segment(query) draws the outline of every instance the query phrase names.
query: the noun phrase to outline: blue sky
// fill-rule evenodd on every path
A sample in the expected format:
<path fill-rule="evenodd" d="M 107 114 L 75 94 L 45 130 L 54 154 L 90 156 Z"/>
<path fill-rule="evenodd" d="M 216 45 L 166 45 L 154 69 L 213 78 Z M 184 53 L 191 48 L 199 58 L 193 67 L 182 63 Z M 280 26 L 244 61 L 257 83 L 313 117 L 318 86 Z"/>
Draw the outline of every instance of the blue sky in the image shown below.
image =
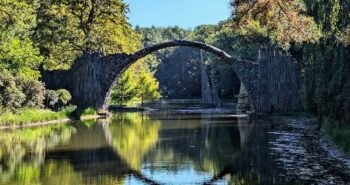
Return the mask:
<path fill-rule="evenodd" d="M 169 26 L 173 26 L 177 25 L 184 28 L 192 28 L 199 25 L 204 24 L 215 24 L 222 20 L 227 19 L 230 15 L 231 12 L 229 4 L 230 0 L 125 0 L 126 3 L 129 4 L 130 9 L 130 13 L 128 15 L 130 23 L 134 26 L 138 25 L 142 27 L 159 26 L 164 27 Z"/>

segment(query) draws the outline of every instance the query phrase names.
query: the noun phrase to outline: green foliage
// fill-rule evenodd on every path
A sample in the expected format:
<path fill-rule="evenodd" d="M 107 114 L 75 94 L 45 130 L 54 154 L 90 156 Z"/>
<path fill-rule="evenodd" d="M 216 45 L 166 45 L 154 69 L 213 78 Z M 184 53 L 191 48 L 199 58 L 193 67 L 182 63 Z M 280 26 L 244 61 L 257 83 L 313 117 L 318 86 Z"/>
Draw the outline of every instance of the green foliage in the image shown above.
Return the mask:
<path fill-rule="evenodd" d="M 148 46 L 153 44 L 156 43 L 164 42 L 164 40 L 170 39 L 174 40 L 183 39 L 187 37 L 190 32 L 191 31 L 187 30 L 181 28 L 177 26 L 164 28 L 158 28 L 153 26 L 150 28 L 144 28 L 136 27 L 135 30 L 137 32 L 143 36 L 143 41 L 145 46 Z"/>
<path fill-rule="evenodd" d="M 141 102 L 157 99 L 161 97 L 161 96 L 159 92 L 159 82 L 152 76 L 149 74 L 145 73 L 141 75 L 138 88 L 138 93 L 141 98 Z"/>
<path fill-rule="evenodd" d="M 159 84 L 153 76 L 144 60 L 141 60 L 132 66 L 121 75 L 116 84 L 113 88 L 110 101 L 110 104 L 125 105 L 134 101 L 141 101 L 141 102 L 155 99 L 160 98 L 159 88 Z"/>
<path fill-rule="evenodd" d="M 45 103 L 46 101 L 46 106 L 51 108 L 55 110 L 57 110 L 64 106 L 68 104 L 72 97 L 68 90 L 62 89 L 58 89 L 60 90 L 47 90 L 46 94 L 46 98 Z"/>
<path fill-rule="evenodd" d="M 13 130 L 8 132 L 4 131 L 0 133 L 0 159 L 2 162 L 0 165 L 0 181 L 5 184 L 26 184 L 30 185 L 37 184 L 47 184 L 45 183 L 40 182 L 42 174 L 42 165 L 45 158 L 43 157 L 46 152 L 59 144 L 67 143 L 70 139 L 71 135 L 76 131 L 74 127 L 70 125 L 61 125 L 57 125 Z M 30 155 L 30 158 L 26 157 Z"/>
<path fill-rule="evenodd" d="M 116 84 L 113 88 L 113 91 L 111 95 L 111 104 L 122 105 L 124 105 L 133 100 L 137 95 L 137 86 L 136 81 L 132 80 L 132 70 L 128 70 L 123 74 L 121 75 Z"/>
<path fill-rule="evenodd" d="M 70 93 L 70 92 L 65 89 L 60 89 L 56 91 L 59 95 L 59 102 L 63 104 L 64 105 L 66 105 L 72 98 L 71 94 Z"/>
<path fill-rule="evenodd" d="M 319 115 L 329 117 L 338 121 L 342 122 L 347 113 L 344 107 L 344 102 L 347 95 L 348 97 L 348 91 L 344 86 L 349 79 L 345 79 L 350 70 L 349 61 L 350 57 L 349 50 L 346 39 L 347 36 L 346 31 L 349 26 L 349 14 L 350 6 L 348 1 L 341 1 L 337 0 L 331 1 L 310 1 L 306 1 L 308 13 L 313 16 L 315 20 L 323 32 L 323 36 L 318 43 L 312 44 L 307 44 L 302 47 L 302 54 L 301 59 L 303 63 L 304 77 L 303 86 L 302 90 L 304 106 L 306 110 Z"/>
<path fill-rule="evenodd" d="M 45 88 L 43 83 L 39 81 L 35 80 L 21 79 L 18 83 L 26 97 L 24 103 L 23 101 L 22 107 L 35 108 L 42 108 L 43 106 L 44 101 L 45 97 Z"/>
<path fill-rule="evenodd" d="M 81 116 L 90 116 L 97 115 L 97 113 L 96 109 L 92 108 L 87 108 L 82 111 Z"/>
<path fill-rule="evenodd" d="M 308 111 L 317 114 L 321 117 L 325 116 L 342 122 L 347 113 L 345 107 L 345 100 L 349 95 L 349 90 L 345 84 L 349 83 L 350 79 L 347 77 L 350 72 L 350 66 L 348 61 L 350 60 L 349 48 L 350 38 L 349 14 L 350 6 L 348 0 L 322 0 L 318 1 L 310 0 L 283 0 L 279 1 L 267 0 L 260 0 L 256 1 L 248 0 L 234 1 L 235 11 L 232 26 L 236 28 L 240 34 L 245 36 L 254 34 L 267 38 L 273 43 L 283 47 L 286 49 L 290 48 L 291 53 L 300 61 L 304 77 L 303 82 L 302 92 L 304 108 Z"/>
<path fill-rule="evenodd" d="M 11 73 L 15 74 L 23 78 L 30 79 L 38 79 L 40 73 L 36 70 L 42 61 L 42 56 L 40 56 L 39 50 L 33 46 L 32 40 L 30 38 L 32 32 L 31 31 L 35 25 L 36 21 L 35 10 L 35 6 L 25 1 L 17 0 L 1 0 L 0 5 L 0 68 L 4 68 L 8 69 Z"/>
<path fill-rule="evenodd" d="M 0 69 L 1 73 L 0 78 L 0 104 L 3 108 L 10 109 L 14 110 L 20 108 L 25 100 L 25 95 L 22 91 L 20 87 L 16 85 L 16 79 L 9 71 Z"/>
<path fill-rule="evenodd" d="M 301 44 L 305 42 L 316 42 L 322 35 L 317 24 L 314 22 L 314 18 L 305 14 L 306 8 L 304 0 L 278 0 L 280 1 L 272 0 L 241 0 L 239 1 L 233 1 L 232 5 L 234 9 L 233 22 L 232 24 L 234 28 L 239 29 L 243 32 L 262 32 L 267 34 L 271 41 L 286 49 L 290 48 L 292 42 L 293 43 Z"/>
<path fill-rule="evenodd" d="M 4 113 L 0 116 L 0 125 L 8 125 L 32 123 L 49 121 L 52 120 L 56 120 L 68 118 L 75 110 L 75 108 L 73 107 L 66 107 L 68 108 L 62 110 L 58 112 L 54 112 L 50 110 L 41 109 L 43 110 L 35 109 L 25 108 L 18 111 L 18 113 L 13 113 L 12 111 L 8 111 Z"/>
<path fill-rule="evenodd" d="M 118 152 L 120 156 L 132 169 L 136 170 L 140 170 L 141 166 L 141 162 L 143 158 L 152 147 L 154 147 L 157 142 L 159 136 L 160 124 L 158 120 L 151 119 L 146 115 L 137 114 L 133 113 L 129 113 L 125 114 L 121 114 L 115 115 L 110 119 L 113 124 L 109 124 L 109 128 L 111 135 L 112 145 Z"/>
<path fill-rule="evenodd" d="M 76 1 L 64 0 L 58 1 L 41 1 L 37 11 L 38 22 L 33 37 L 37 46 L 40 47 L 40 51 L 46 58 L 45 63 L 47 68 L 52 69 L 68 69 L 72 63 L 76 58 L 84 53 L 97 52 L 101 52 L 106 54 L 110 54 L 120 52 L 132 52 L 139 48 L 140 40 L 140 36 L 136 34 L 127 22 L 126 14 L 128 10 L 127 6 L 122 0 L 103 0 L 105 1 L 86 0 Z"/>
<path fill-rule="evenodd" d="M 22 107 L 35 108 L 42 108 L 43 106 L 45 89 L 43 84 L 37 80 L 27 79 L 23 79 L 19 77 L 15 77 L 8 71 L 4 69 L 0 69 L 1 74 L 0 79 L 0 106 L 6 109 L 10 109 L 14 110 L 18 109 Z"/>

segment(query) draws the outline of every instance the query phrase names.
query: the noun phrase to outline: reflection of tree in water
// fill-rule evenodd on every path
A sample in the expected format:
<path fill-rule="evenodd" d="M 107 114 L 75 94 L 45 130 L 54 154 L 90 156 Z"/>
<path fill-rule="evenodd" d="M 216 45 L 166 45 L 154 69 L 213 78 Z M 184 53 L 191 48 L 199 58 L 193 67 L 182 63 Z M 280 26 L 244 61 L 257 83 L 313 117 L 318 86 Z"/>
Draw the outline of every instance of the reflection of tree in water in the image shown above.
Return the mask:
<path fill-rule="evenodd" d="M 35 128 L 20 130 L 8 131 L 2 131 L 0 134 L 0 182 L 5 183 L 10 182 L 14 184 L 39 184 L 40 166 L 43 162 L 45 157 L 45 151 L 54 147 L 59 143 L 69 142 L 71 134 L 76 131 L 73 127 L 64 125 L 58 125 L 56 126 L 50 126 Z"/>
<path fill-rule="evenodd" d="M 158 140 L 158 134 L 160 127 L 160 121 L 150 119 L 147 115 L 141 114 L 117 114 L 119 115 L 114 115 L 109 126 L 109 130 L 111 134 L 112 144 L 120 156 L 132 169 L 136 170 L 140 170 L 142 160 L 146 153 L 155 145 Z"/>
<path fill-rule="evenodd" d="M 159 122 L 150 120 L 146 117 L 138 114 L 129 115 L 125 115 L 113 117 L 111 125 L 104 121 L 88 121 L 80 124 L 43 127 L 23 130 L 18 130 L 11 132 L 2 132 L 0 135 L 0 184 L 18 184 L 22 185 L 51 184 L 115 184 L 124 184 L 126 176 L 132 175 L 143 182 L 154 183 L 152 180 L 148 179 L 136 170 L 140 168 L 143 155 L 157 142 L 158 136 Z"/>
<path fill-rule="evenodd" d="M 155 183 L 143 176 L 138 170 L 140 167 L 143 155 L 157 142 L 158 137 L 159 122 L 150 121 L 147 116 L 138 114 L 123 114 L 115 116 L 110 120 L 100 120 L 93 124 L 83 123 L 75 126 L 77 129 L 77 133 L 72 135 L 69 143 L 55 148 L 47 153 L 46 157 L 47 163 L 43 172 L 51 171 L 42 178 L 42 182 L 49 184 L 56 184 L 51 180 L 56 178 L 59 183 L 61 180 L 67 184 L 124 184 L 126 177 L 131 175 L 144 182 Z M 48 177 L 53 175 L 53 178 Z"/>

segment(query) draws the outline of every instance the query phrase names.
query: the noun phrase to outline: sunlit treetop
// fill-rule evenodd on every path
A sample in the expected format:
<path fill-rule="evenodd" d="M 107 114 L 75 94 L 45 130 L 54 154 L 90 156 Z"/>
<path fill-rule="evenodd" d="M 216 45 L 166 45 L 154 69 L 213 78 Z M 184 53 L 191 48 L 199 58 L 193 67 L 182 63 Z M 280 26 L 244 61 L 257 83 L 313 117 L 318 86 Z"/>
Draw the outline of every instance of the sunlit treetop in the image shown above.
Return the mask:
<path fill-rule="evenodd" d="M 40 75 L 36 70 L 42 61 L 42 57 L 41 57 L 38 49 L 34 47 L 31 38 L 30 40 L 31 31 L 35 25 L 36 21 L 35 10 L 35 6 L 24 1 L 18 0 L 0 0 L 0 68 L 5 68 L 15 74 L 25 78 L 37 79 Z"/>
<path fill-rule="evenodd" d="M 51 0 L 47 1 L 41 1 L 38 10 L 38 23 L 35 32 L 34 38 L 38 45 L 41 49 L 41 53 L 46 57 L 45 66 L 52 69 L 63 68 L 69 68 L 72 62 L 75 58 L 84 53 L 100 52 L 105 54 L 109 54 L 119 52 L 124 52 L 129 53 L 134 51 L 140 47 L 140 36 L 134 32 L 127 20 L 126 15 L 128 7 L 122 0 L 77 0 L 73 1 L 69 0 Z"/>
<path fill-rule="evenodd" d="M 233 0 L 232 5 L 234 9 L 233 16 L 233 28 L 242 30 L 243 32 L 246 30 L 257 30 L 257 32 L 265 32 L 272 42 L 277 44 L 286 49 L 289 49 L 291 43 L 299 44 L 305 42 L 312 42 L 317 41 L 321 36 L 321 32 L 311 16 L 306 15 L 306 10 L 304 2 L 301 0 Z"/>

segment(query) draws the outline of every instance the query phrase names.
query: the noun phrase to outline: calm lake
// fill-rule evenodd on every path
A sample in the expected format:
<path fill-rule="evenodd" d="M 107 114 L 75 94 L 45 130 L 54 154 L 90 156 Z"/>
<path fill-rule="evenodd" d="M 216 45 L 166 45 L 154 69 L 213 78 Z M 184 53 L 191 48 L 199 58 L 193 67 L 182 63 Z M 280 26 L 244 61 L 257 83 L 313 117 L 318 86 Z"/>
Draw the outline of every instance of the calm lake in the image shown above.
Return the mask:
<path fill-rule="evenodd" d="M 270 132 L 274 125 L 268 121 L 256 123 L 234 118 L 229 114 L 152 112 L 150 113 L 118 113 L 108 120 L 89 121 L 65 125 L 59 125 L 28 129 L 0 132 L 0 184 L 56 185 L 102 184 L 205 184 L 285 184 L 286 180 L 278 177 L 279 172 L 270 153 L 269 146 Z"/>

